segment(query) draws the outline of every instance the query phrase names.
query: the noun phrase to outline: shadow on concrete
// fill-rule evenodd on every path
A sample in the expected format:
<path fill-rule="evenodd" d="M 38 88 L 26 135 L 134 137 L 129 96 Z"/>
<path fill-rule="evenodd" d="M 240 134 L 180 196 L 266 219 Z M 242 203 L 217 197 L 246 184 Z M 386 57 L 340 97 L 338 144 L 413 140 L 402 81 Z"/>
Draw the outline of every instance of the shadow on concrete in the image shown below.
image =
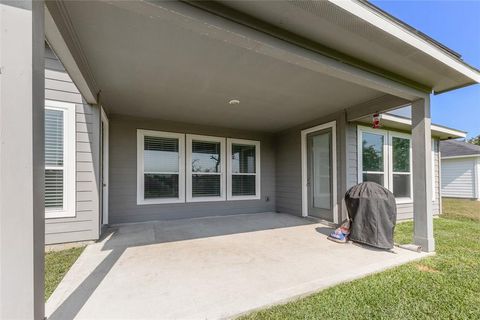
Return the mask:
<path fill-rule="evenodd" d="M 296 216 L 276 213 L 262 213 L 191 219 L 164 221 L 157 221 L 141 223 L 119 225 L 108 228 L 96 245 L 102 245 L 102 251 L 110 251 L 108 254 L 82 282 L 55 310 L 47 319 L 52 320 L 65 320 L 74 319 L 94 292 L 123 254 L 129 247 L 133 247 L 163 243 L 189 240 L 243 233 L 264 231 L 273 229 L 294 227 L 298 226 L 315 224 L 318 222 Z M 320 227 L 316 230 L 323 229 L 329 233 L 333 229 Z"/>

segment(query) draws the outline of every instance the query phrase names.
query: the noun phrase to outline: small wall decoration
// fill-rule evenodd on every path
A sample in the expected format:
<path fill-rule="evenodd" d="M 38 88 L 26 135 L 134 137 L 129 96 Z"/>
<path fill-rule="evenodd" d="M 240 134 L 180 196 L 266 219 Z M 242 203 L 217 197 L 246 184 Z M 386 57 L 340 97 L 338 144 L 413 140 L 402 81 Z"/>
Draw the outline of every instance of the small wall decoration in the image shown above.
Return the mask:
<path fill-rule="evenodd" d="M 373 126 L 371 126 L 375 129 L 376 129 L 380 128 L 381 124 L 380 126 L 380 121 L 381 117 L 379 113 L 375 113 L 374 115 L 373 113 Z"/>

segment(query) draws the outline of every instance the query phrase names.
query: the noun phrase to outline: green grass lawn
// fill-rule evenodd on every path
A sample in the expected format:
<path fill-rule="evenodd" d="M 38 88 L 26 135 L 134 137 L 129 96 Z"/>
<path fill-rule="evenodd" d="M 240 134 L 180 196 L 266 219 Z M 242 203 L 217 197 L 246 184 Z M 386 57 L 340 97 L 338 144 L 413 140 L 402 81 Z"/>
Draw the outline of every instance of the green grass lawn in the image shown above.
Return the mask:
<path fill-rule="evenodd" d="M 352 282 L 339 285 L 295 301 L 246 315 L 241 319 L 403 319 L 480 319 L 480 224 L 478 220 L 480 202 L 462 201 L 446 199 L 444 203 L 444 217 L 434 220 L 437 256 L 430 257 Z M 402 243 L 411 243 L 413 222 L 405 222 L 396 226 L 396 241 Z"/>
<path fill-rule="evenodd" d="M 85 247 L 79 247 L 58 251 L 53 251 L 45 253 L 45 300 L 47 300 L 73 264 L 82 252 Z"/>

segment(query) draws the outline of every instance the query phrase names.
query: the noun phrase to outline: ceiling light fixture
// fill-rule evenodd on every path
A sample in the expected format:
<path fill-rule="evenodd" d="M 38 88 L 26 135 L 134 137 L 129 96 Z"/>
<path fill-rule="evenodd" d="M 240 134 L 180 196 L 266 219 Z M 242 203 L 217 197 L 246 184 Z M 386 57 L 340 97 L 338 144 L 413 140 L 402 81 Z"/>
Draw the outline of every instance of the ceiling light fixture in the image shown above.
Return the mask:
<path fill-rule="evenodd" d="M 233 99 L 228 102 L 230 105 L 237 105 L 241 102 L 240 101 L 236 99 Z"/>

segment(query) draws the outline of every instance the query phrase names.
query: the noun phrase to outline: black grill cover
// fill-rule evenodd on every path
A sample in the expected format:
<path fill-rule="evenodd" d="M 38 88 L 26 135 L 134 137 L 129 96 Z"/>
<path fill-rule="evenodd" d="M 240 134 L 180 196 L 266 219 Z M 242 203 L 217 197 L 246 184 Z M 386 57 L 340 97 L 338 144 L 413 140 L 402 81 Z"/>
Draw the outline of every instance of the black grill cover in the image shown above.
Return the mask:
<path fill-rule="evenodd" d="M 350 240 L 361 243 L 384 249 L 392 249 L 394 244 L 393 236 L 397 215 L 395 197 L 389 190 L 374 182 L 365 182 L 354 186 L 344 195 L 349 217 L 351 220 Z"/>

